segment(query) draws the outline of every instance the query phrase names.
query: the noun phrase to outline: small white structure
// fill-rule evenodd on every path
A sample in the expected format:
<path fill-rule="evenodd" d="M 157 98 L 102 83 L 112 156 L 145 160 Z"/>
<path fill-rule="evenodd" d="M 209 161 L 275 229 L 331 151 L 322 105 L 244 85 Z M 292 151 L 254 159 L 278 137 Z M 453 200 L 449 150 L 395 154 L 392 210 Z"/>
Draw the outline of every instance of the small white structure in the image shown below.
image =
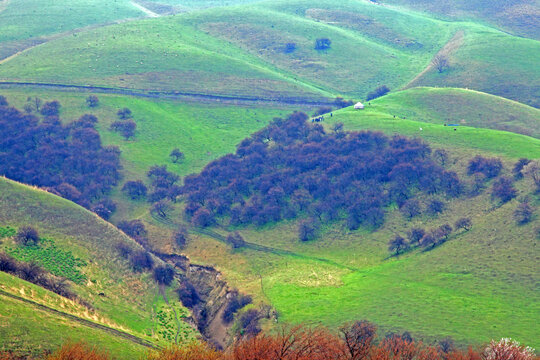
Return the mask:
<path fill-rule="evenodd" d="M 354 109 L 360 110 L 364 109 L 364 105 L 360 102 L 358 102 L 358 103 L 354 105 Z"/>

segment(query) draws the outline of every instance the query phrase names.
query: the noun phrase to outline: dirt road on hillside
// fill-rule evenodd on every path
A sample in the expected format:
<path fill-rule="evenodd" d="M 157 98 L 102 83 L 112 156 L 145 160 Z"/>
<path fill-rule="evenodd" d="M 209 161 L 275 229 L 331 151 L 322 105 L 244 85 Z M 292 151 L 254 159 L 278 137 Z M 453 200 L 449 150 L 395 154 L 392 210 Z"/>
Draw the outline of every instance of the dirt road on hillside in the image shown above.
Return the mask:
<path fill-rule="evenodd" d="M 432 59 L 427 67 L 406 85 L 400 90 L 409 89 L 407 88 L 415 87 L 417 82 L 427 73 L 435 68 L 434 59 L 439 56 L 443 56 L 449 59 L 451 55 L 460 48 L 463 43 L 464 39 L 464 31 L 460 30 L 448 41 L 445 45 Z"/>
<path fill-rule="evenodd" d="M 144 98 L 162 99 L 181 100 L 199 102 L 208 101 L 226 104 L 251 104 L 255 103 L 268 104 L 297 105 L 303 107 L 313 107 L 333 105 L 333 99 L 320 100 L 281 98 L 267 98 L 243 96 L 233 96 L 215 95 L 177 91 L 158 91 L 143 89 L 113 88 L 97 86 L 92 86 L 45 83 L 22 82 L 0 81 L 0 88 L 35 88 L 74 92 L 80 92 L 114 94 L 125 95 Z"/>
<path fill-rule="evenodd" d="M 21 297 L 9 293 L 2 290 L 0 290 L 0 296 L 4 296 L 15 300 L 29 304 L 39 310 L 54 314 L 55 315 L 63 317 L 69 320 L 80 324 L 87 327 L 104 331 L 114 336 L 123 338 L 129 341 L 142 346 L 154 349 L 158 347 L 146 340 L 125 332 L 100 324 L 63 312 Z"/>

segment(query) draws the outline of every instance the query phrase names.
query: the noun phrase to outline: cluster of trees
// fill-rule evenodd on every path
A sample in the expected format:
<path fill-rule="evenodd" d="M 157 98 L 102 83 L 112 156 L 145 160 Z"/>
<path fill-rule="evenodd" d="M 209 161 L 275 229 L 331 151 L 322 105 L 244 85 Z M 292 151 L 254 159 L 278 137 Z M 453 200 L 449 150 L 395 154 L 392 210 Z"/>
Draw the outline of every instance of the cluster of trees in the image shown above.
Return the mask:
<path fill-rule="evenodd" d="M 464 351 L 455 348 L 451 339 L 445 339 L 434 345 L 426 345 L 419 341 L 416 341 L 407 334 L 390 334 L 382 338 L 378 338 L 376 326 L 366 321 L 358 321 L 341 327 L 339 334 L 335 334 L 324 328 L 308 328 L 299 326 L 289 329 L 282 329 L 272 334 L 263 334 L 241 337 L 225 351 L 215 350 L 203 343 L 193 343 L 185 346 L 168 348 L 149 353 L 145 359 L 152 360 L 295 360 L 538 360 L 534 350 L 510 339 L 502 339 L 498 341 L 492 341 L 478 350 L 471 347 Z M 109 356 L 87 345 L 68 343 L 50 356 L 47 360 L 81 360 L 85 359 L 110 360 Z M 10 360 L 15 358 L 6 357 Z"/>
<path fill-rule="evenodd" d="M 120 133 L 124 137 L 125 141 L 131 138 L 135 135 L 137 125 L 133 118 L 131 110 L 128 108 L 125 108 L 118 110 L 117 115 L 119 120 L 113 122 L 110 126 L 110 130 Z"/>
<path fill-rule="evenodd" d="M 447 171 L 431 159 L 431 148 L 420 140 L 397 136 L 390 138 L 379 132 L 364 131 L 346 133 L 336 126 L 332 133 L 326 133 L 323 127 L 318 124 L 308 124 L 306 114 L 297 112 L 284 119 L 277 118 L 268 126 L 240 143 L 235 154 L 229 154 L 207 165 L 200 174 L 187 176 L 181 191 L 186 200 L 185 212 L 194 225 L 203 227 L 215 224 L 218 220 L 228 218 L 229 224 L 235 226 L 249 224 L 261 225 L 300 216 L 312 219 L 303 227 L 304 239 L 309 239 L 316 231 L 317 222 L 345 219 L 349 229 L 353 230 L 363 226 L 376 228 L 384 224 L 385 206 L 396 202 L 401 206 L 418 191 L 424 191 L 430 194 L 441 193 L 451 196 L 460 196 L 462 184 L 456 173 Z"/>
<path fill-rule="evenodd" d="M 472 227 L 472 222 L 470 218 L 465 217 L 457 220 L 454 225 L 454 229 L 448 224 L 444 224 L 434 229 L 428 230 L 418 227 L 413 228 L 408 231 L 406 237 L 404 237 L 398 234 L 388 242 L 388 247 L 389 251 L 394 253 L 396 256 L 412 248 L 418 247 L 422 247 L 427 250 L 431 250 L 433 248 L 446 242 L 454 230 L 461 229 L 468 232 Z"/>
<path fill-rule="evenodd" d="M 381 85 L 374 90 L 368 93 L 367 97 L 366 98 L 367 101 L 371 101 L 372 100 L 383 96 L 387 94 L 391 90 L 385 85 Z"/>
<path fill-rule="evenodd" d="M 40 112 L 46 116 L 41 117 L 28 113 L 24 113 L 2 101 L 0 108 L 0 174 L 14 180 L 42 187 L 88 208 L 95 208 L 97 213 L 105 217 L 116 207 L 109 201 L 100 202 L 120 178 L 120 150 L 116 147 L 103 147 L 100 136 L 95 127 L 98 120 L 95 116 L 88 114 L 65 126 L 57 116 L 60 105 L 56 100 L 39 106 Z M 41 104 L 41 101 L 36 98 L 32 102 Z"/>

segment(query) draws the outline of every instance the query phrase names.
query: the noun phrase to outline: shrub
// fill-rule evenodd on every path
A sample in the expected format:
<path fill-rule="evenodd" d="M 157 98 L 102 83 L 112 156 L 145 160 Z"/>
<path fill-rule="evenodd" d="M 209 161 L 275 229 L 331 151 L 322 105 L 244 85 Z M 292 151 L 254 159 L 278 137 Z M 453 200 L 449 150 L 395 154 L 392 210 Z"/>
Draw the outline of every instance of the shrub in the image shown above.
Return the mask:
<path fill-rule="evenodd" d="M 534 211 L 533 207 L 530 205 L 528 201 L 524 201 L 519 203 L 515 210 L 513 215 L 515 220 L 519 225 L 523 225 L 530 222 L 532 219 Z"/>
<path fill-rule="evenodd" d="M 119 110 L 118 109 L 117 114 L 118 118 L 124 120 L 128 119 L 132 117 L 132 111 L 128 108 L 123 108 Z"/>
<path fill-rule="evenodd" d="M 354 101 L 350 100 L 346 100 L 342 97 L 336 97 L 334 101 L 334 105 L 338 108 L 343 108 L 348 107 L 354 105 Z"/>
<path fill-rule="evenodd" d="M 533 360 L 538 357 L 536 357 L 533 349 L 522 345 L 518 342 L 509 338 L 504 338 L 497 342 L 493 340 L 491 342 L 482 353 L 482 358 L 486 360 Z"/>
<path fill-rule="evenodd" d="M 201 300 L 194 286 L 188 281 L 184 280 L 181 285 L 177 292 L 179 299 L 185 307 L 192 308 L 198 304 Z"/>
<path fill-rule="evenodd" d="M 177 148 L 174 148 L 169 155 L 173 163 L 177 163 L 185 157 L 183 153 Z"/>
<path fill-rule="evenodd" d="M 208 209 L 204 208 L 200 208 L 200 209 L 196 211 L 191 220 L 192 224 L 196 226 L 204 228 L 209 226 L 213 224 L 214 222 L 214 218 L 210 211 Z"/>
<path fill-rule="evenodd" d="M 370 101 L 383 96 L 387 94 L 391 90 L 385 85 L 383 85 L 376 88 L 376 89 L 368 93 L 366 99 L 368 101 Z"/>
<path fill-rule="evenodd" d="M 465 231 L 469 231 L 472 227 L 472 221 L 471 219 L 467 217 L 465 217 L 458 219 L 455 223 L 455 228 L 458 229 L 464 229 Z"/>
<path fill-rule="evenodd" d="M 259 325 L 259 321 L 261 317 L 260 313 L 255 309 L 250 309 L 245 312 L 241 314 L 238 320 L 238 323 L 242 333 L 248 336 L 254 336 L 261 332 Z"/>
<path fill-rule="evenodd" d="M 399 255 L 399 253 L 408 248 L 408 245 L 406 241 L 402 236 L 398 235 L 397 234 L 394 238 L 389 241 L 388 246 L 389 251 L 394 252 L 395 252 L 395 255 Z"/>
<path fill-rule="evenodd" d="M 154 268 L 154 271 L 153 275 L 156 282 L 163 285 L 169 286 L 172 282 L 174 278 L 175 272 L 173 268 L 169 265 L 164 265 L 166 266 L 158 266 Z"/>
<path fill-rule="evenodd" d="M 41 108 L 40 113 L 45 116 L 58 116 L 61 105 L 60 104 L 57 100 L 55 100 L 50 102 L 46 102 Z"/>
<path fill-rule="evenodd" d="M 94 95 L 91 95 L 86 98 L 86 103 L 89 107 L 94 108 L 92 107 L 96 107 L 99 105 L 99 101 L 98 97 Z"/>
<path fill-rule="evenodd" d="M 517 190 L 514 188 L 512 179 L 506 177 L 502 177 L 496 181 L 493 185 L 492 190 L 492 196 L 499 199 L 503 204 L 511 200 L 517 196 Z"/>
<path fill-rule="evenodd" d="M 131 255 L 130 260 L 133 268 L 136 272 L 140 272 L 152 269 L 154 265 L 154 261 L 151 256 L 147 251 L 143 250 L 138 250 Z"/>
<path fill-rule="evenodd" d="M 227 237 L 227 242 L 232 245 L 233 248 L 240 248 L 244 246 L 245 246 L 245 241 L 241 235 L 237 232 L 230 234 Z"/>
<path fill-rule="evenodd" d="M 499 175 L 503 167 L 501 160 L 497 158 L 485 158 L 479 155 L 478 155 L 469 161 L 468 166 L 468 174 L 471 175 L 478 173 L 484 174 L 487 179 L 493 178 Z"/>
<path fill-rule="evenodd" d="M 39 235 L 37 230 L 32 227 L 28 226 L 24 226 L 20 228 L 19 228 L 16 235 L 15 239 L 20 243 L 27 246 L 30 245 L 36 245 L 39 243 L 40 239 Z"/>
<path fill-rule="evenodd" d="M 313 219 L 308 219 L 300 222 L 298 226 L 298 235 L 300 240 L 304 242 L 309 241 L 315 238 L 318 230 L 319 224 L 318 222 Z"/>
<path fill-rule="evenodd" d="M 248 295 L 241 295 L 236 291 L 232 292 L 228 303 L 224 310 L 223 315 L 223 320 L 227 323 L 231 323 L 234 318 L 234 314 L 240 309 L 252 302 L 252 298 Z"/>
<path fill-rule="evenodd" d="M 121 230 L 127 235 L 134 239 L 139 240 L 143 240 L 146 238 L 147 232 L 145 227 L 141 220 L 137 220 L 125 221 L 127 220 L 120 221 L 117 226 Z"/>
<path fill-rule="evenodd" d="M 146 196 L 147 192 L 147 188 L 145 184 L 140 180 L 135 180 L 137 181 L 128 181 L 123 185 L 122 190 L 125 194 L 129 196 L 133 200 L 141 198 Z"/>
<path fill-rule="evenodd" d="M 289 54 L 294 52 L 297 48 L 297 47 L 296 43 L 286 43 L 284 47 L 284 53 Z"/>
<path fill-rule="evenodd" d="M 432 216 L 435 216 L 441 213 L 445 210 L 445 203 L 442 201 L 438 199 L 433 199 L 428 203 L 427 210 Z"/>
<path fill-rule="evenodd" d="M 407 235 L 410 243 L 413 244 L 418 244 L 425 234 L 425 230 L 422 228 L 414 228 L 410 230 Z"/>
<path fill-rule="evenodd" d="M 8 255 L 4 253 L 0 253 L 0 271 L 11 273 L 15 272 L 17 269 L 18 264 L 16 260 Z"/>
<path fill-rule="evenodd" d="M 169 348 L 163 349 L 158 352 L 152 352 L 147 355 L 145 359 L 150 360 L 224 360 L 223 354 L 213 349 L 207 344 L 198 342 L 180 346 L 174 346 Z"/>
<path fill-rule="evenodd" d="M 120 243 L 116 244 L 116 248 L 121 257 L 127 259 L 131 254 L 133 250 L 132 249 L 129 245 L 123 242 L 118 242 Z"/>
<path fill-rule="evenodd" d="M 2 95 L 0 95 L 0 106 L 7 106 L 9 105 L 6 97 Z"/>
<path fill-rule="evenodd" d="M 319 51 L 326 50 L 330 48 L 332 43 L 330 39 L 326 38 L 317 38 L 315 42 L 315 49 Z"/>
<path fill-rule="evenodd" d="M 71 343 L 69 342 L 63 345 L 63 346 L 45 359 L 50 360 L 110 360 L 111 358 L 105 353 L 85 343 Z"/>
<path fill-rule="evenodd" d="M 332 111 L 332 107 L 326 106 L 321 106 L 323 107 L 319 107 L 314 113 L 313 116 L 318 116 L 329 113 Z"/>
<path fill-rule="evenodd" d="M 410 219 L 417 216 L 421 214 L 421 206 L 420 202 L 416 199 L 410 199 L 412 200 L 407 200 L 403 205 L 400 210 L 403 215 L 407 218 Z"/>
<path fill-rule="evenodd" d="M 173 239 L 174 241 L 180 249 L 184 249 L 189 241 L 189 234 L 187 230 L 184 226 L 181 226 L 173 235 Z"/>

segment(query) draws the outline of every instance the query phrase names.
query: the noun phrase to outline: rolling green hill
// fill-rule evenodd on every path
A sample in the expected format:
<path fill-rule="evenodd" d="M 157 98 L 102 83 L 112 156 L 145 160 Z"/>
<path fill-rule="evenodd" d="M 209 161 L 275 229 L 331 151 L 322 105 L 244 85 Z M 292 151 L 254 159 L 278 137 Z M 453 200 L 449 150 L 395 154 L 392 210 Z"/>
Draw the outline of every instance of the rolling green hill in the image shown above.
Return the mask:
<path fill-rule="evenodd" d="M 470 1 L 460 0 L 450 2 L 446 1 L 416 0 L 380 0 L 381 4 L 390 4 L 398 6 L 407 6 L 416 9 L 439 15 L 446 18 L 455 19 L 469 19 L 473 18 L 488 22 L 501 28 L 519 35 L 527 36 L 537 40 L 540 40 L 540 2 L 536 0 L 489 1 L 487 0 L 474 0 Z"/>
<path fill-rule="evenodd" d="M 6 81 L 61 83 L 175 91 L 215 95 L 291 99 L 320 99 L 342 94 L 349 97 L 362 98 L 378 85 L 385 84 L 393 89 L 419 85 L 465 87 L 499 95 L 537 107 L 540 89 L 538 67 L 540 48 L 538 41 L 512 36 L 474 22 L 447 22 L 402 9 L 379 6 L 369 2 L 345 1 L 336 6 L 328 0 L 265 1 L 251 5 L 216 8 L 154 19 L 118 24 L 57 39 L 30 50 L 0 65 L 0 79 Z M 449 68 L 440 73 L 430 66 L 432 57 L 440 51 L 449 59 Z M 315 50 L 315 40 L 328 37 L 332 43 L 328 50 Z"/>
<path fill-rule="evenodd" d="M 393 93 L 373 102 L 386 113 L 419 121 L 437 124 L 459 124 L 479 128 L 497 129 L 527 135 L 538 138 L 540 137 L 540 129 L 538 125 L 540 117 L 540 110 L 507 99 L 465 89 L 439 88 L 414 88 L 409 90 Z"/>
<path fill-rule="evenodd" d="M 72 283 L 72 288 L 80 298 L 92 305 L 92 310 L 11 276 L 2 274 L 3 291 L 14 296 L 1 295 L 2 304 L 6 300 L 10 306 L 2 307 L 2 312 L 11 311 L 9 316 L 14 325 L 10 330 L 10 334 L 25 333 L 24 338 L 0 337 L 0 348 L 7 347 L 22 353 L 34 350 L 39 351 L 53 348 L 64 341 L 86 339 L 93 334 L 99 343 L 104 345 L 106 336 L 113 336 L 108 348 L 113 352 L 128 359 L 130 350 L 135 350 L 139 353 L 149 350 L 138 343 L 150 346 L 165 346 L 172 341 L 160 334 L 163 328 L 175 325 L 161 322 L 155 317 L 158 311 L 170 311 L 149 274 L 132 272 L 128 262 L 117 255 L 116 245 L 123 241 L 135 249 L 138 245 L 110 224 L 84 209 L 66 200 L 45 192 L 1 178 L 0 183 L 0 226 L 15 228 L 26 225 L 34 226 L 48 242 L 52 242 L 57 250 L 46 251 L 48 245 L 44 244 L 30 251 L 37 251 L 38 261 L 47 264 L 45 268 L 54 271 L 56 267 L 75 266 L 68 262 L 66 255 L 83 260 L 79 268 L 84 277 L 82 282 Z M 3 238 L 0 249 L 13 254 L 13 249 L 25 250 L 8 238 Z M 42 328 L 28 325 L 36 315 L 34 310 L 47 313 Z M 196 331 L 186 324 L 180 324 L 182 335 L 187 342 L 194 337 Z M 46 337 L 55 341 L 43 342 L 47 330 L 55 330 Z M 19 310 L 21 321 L 16 321 Z M 65 319 L 57 324 L 58 317 Z M 36 302 L 46 307 L 38 308 Z M 125 349 L 126 343 L 132 343 Z"/>

